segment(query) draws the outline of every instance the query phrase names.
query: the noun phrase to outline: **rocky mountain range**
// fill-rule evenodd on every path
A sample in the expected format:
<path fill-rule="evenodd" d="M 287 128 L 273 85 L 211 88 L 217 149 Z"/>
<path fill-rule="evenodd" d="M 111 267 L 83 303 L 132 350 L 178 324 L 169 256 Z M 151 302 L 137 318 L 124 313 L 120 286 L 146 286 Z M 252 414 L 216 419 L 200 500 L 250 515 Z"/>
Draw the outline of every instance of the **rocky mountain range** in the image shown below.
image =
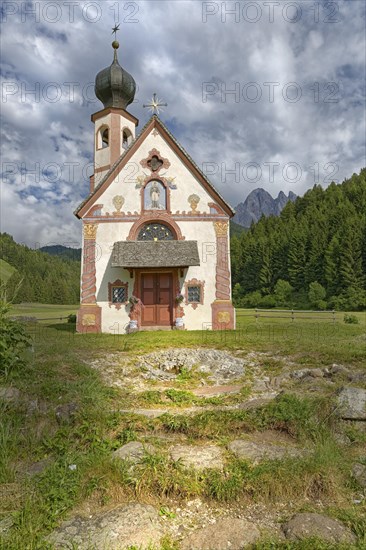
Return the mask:
<path fill-rule="evenodd" d="M 261 188 L 257 188 L 248 195 L 244 202 L 239 203 L 235 208 L 236 214 L 233 219 L 235 223 L 248 228 L 252 222 L 256 222 L 263 216 L 269 216 L 273 215 L 278 216 L 289 200 L 290 201 L 294 202 L 298 196 L 290 190 L 288 196 L 282 191 L 278 194 L 277 198 L 273 198 L 267 191 Z"/>

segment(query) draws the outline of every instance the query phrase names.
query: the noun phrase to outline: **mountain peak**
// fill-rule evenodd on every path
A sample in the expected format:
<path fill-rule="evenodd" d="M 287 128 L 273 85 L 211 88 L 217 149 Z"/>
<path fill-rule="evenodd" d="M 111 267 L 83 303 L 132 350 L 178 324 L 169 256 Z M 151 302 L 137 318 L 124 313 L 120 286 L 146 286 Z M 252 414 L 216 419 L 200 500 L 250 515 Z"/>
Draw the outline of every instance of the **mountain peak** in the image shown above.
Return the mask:
<path fill-rule="evenodd" d="M 250 227 L 252 222 L 256 222 L 263 216 L 261 215 L 268 216 L 273 215 L 278 216 L 289 200 L 293 202 L 297 199 L 296 194 L 290 191 L 288 196 L 281 190 L 275 200 L 270 193 L 262 188 L 257 188 L 250 192 L 244 202 L 238 204 L 235 209 L 236 213 L 233 219 L 234 222 L 245 227 Z"/>

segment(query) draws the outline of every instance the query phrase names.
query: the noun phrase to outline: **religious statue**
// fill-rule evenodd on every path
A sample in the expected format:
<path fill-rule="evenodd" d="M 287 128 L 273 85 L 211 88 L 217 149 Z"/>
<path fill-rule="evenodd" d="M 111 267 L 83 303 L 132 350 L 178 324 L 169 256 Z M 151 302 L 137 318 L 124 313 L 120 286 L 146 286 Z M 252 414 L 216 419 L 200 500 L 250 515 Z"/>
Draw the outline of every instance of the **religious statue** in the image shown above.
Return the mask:
<path fill-rule="evenodd" d="M 153 182 L 153 183 L 150 190 L 151 204 L 151 208 L 155 208 L 159 209 L 160 207 L 159 198 L 160 200 L 160 191 L 157 182 Z"/>

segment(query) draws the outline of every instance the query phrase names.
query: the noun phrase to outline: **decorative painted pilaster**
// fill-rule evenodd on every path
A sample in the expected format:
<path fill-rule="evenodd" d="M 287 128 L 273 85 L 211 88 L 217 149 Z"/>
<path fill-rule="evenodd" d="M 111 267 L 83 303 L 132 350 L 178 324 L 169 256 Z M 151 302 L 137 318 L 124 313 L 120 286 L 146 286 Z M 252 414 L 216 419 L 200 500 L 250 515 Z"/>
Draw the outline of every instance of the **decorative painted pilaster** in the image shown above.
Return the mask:
<path fill-rule="evenodd" d="M 230 291 L 230 277 L 229 262 L 228 239 L 228 222 L 214 222 L 214 226 L 216 235 L 216 299 L 221 300 L 231 300 Z"/>
<path fill-rule="evenodd" d="M 216 299 L 212 304 L 212 326 L 213 330 L 231 329 L 235 329 L 235 310 L 231 301 L 231 283 L 229 261 L 228 222 L 214 222 L 214 226 L 216 237 Z"/>
<path fill-rule="evenodd" d="M 78 312 L 77 327 L 78 332 L 101 332 L 101 308 L 97 305 L 96 300 L 96 236 L 98 224 L 83 224 L 83 256 L 81 284 L 81 305 Z"/>
<path fill-rule="evenodd" d="M 96 236 L 98 225 L 96 224 L 85 224 L 83 227 L 84 238 L 83 253 L 83 270 L 81 282 L 81 304 L 96 304 L 96 268 L 95 264 L 96 254 Z"/>

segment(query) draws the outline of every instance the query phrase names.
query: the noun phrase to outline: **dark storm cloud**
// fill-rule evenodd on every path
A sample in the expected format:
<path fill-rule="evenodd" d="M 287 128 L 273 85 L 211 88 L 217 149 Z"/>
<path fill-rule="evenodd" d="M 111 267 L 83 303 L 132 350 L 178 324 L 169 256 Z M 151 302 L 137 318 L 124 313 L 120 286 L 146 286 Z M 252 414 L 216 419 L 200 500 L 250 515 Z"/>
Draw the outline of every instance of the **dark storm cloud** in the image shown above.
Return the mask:
<path fill-rule="evenodd" d="M 128 110 L 138 117 L 141 128 L 150 115 L 141 106 L 155 92 L 170 104 L 161 116 L 198 164 L 206 168 L 216 186 L 233 205 L 244 199 L 249 191 L 260 185 L 276 196 L 280 190 L 301 194 L 317 181 L 326 187 L 332 178 L 342 180 L 365 165 L 364 79 L 365 73 L 364 5 L 363 1 L 271 3 L 249 2 L 150 1 L 146 2 L 86 1 L 58 2 L 3 2 L 2 63 L 1 67 L 2 89 L 2 229 L 26 244 L 79 241 L 80 225 L 71 212 L 87 195 L 93 148 L 93 128 L 89 115 L 103 107 L 93 94 L 93 82 L 97 72 L 112 62 L 111 29 L 116 18 L 121 22 L 119 61 L 134 77 L 138 86 L 136 98 Z M 233 6 L 239 9 L 230 14 Z"/>

